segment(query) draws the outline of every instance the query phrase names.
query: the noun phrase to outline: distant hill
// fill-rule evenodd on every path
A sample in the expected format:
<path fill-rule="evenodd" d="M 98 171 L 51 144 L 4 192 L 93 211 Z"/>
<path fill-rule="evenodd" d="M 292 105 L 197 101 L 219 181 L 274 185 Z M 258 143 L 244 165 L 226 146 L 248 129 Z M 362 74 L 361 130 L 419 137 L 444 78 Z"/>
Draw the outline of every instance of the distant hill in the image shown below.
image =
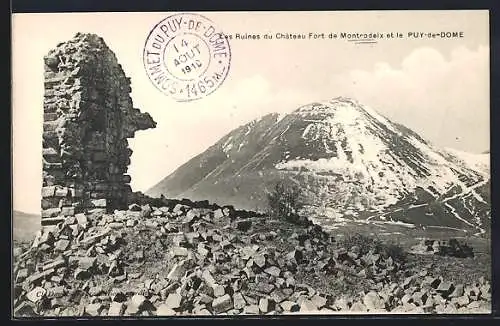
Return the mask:
<path fill-rule="evenodd" d="M 33 240 L 36 233 L 41 227 L 41 219 L 40 215 L 27 213 L 13 210 L 13 241 L 28 242 Z"/>
<path fill-rule="evenodd" d="M 482 233 L 489 231 L 490 219 L 490 178 L 488 154 L 473 154 L 436 147 L 405 126 L 392 122 L 372 109 L 352 99 L 340 97 L 328 101 L 306 105 L 289 114 L 270 114 L 233 130 L 204 152 L 187 162 L 148 191 L 148 195 L 211 201 L 253 210 L 261 210 L 266 208 L 266 192 L 271 190 L 278 180 L 285 179 L 292 180 L 300 185 L 305 195 L 305 202 L 313 209 L 307 215 L 329 222 L 354 220 L 375 221 L 383 223 L 405 223 L 415 225 L 445 226 Z"/>

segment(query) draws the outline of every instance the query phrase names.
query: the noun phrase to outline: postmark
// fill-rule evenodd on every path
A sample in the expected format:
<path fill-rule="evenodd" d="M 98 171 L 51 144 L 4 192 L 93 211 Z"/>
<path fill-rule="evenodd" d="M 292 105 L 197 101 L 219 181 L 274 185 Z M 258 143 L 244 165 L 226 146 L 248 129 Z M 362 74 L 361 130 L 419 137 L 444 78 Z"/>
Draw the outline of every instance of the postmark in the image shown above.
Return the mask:
<path fill-rule="evenodd" d="M 228 75 L 231 59 L 231 52 L 228 40 L 224 33 L 210 20 L 203 15 L 191 13 L 179 13 L 167 17 L 154 26 L 146 40 L 143 53 L 144 67 L 149 78 L 155 87 L 168 96 L 182 102 L 200 99 L 212 93 L 219 88 Z"/>

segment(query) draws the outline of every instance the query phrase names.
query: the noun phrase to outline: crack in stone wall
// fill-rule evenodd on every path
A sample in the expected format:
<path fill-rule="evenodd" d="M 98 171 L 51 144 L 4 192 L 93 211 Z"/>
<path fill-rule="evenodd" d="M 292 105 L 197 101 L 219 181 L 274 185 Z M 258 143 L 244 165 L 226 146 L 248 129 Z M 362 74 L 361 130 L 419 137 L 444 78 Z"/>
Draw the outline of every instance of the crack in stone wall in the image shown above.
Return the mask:
<path fill-rule="evenodd" d="M 102 38 L 96 35 L 77 33 L 73 39 L 59 44 L 45 56 L 45 79 L 43 139 L 42 225 L 55 224 L 67 217 L 93 209 L 102 209 L 108 212 L 127 207 L 131 189 L 129 185 L 131 178 L 126 174 L 132 152 L 128 145 L 127 138 L 133 138 L 136 131 L 157 127 L 156 123 L 148 113 L 141 113 L 139 109 L 134 108 L 130 94 L 130 79 L 125 74 L 115 55 L 108 47 Z"/>

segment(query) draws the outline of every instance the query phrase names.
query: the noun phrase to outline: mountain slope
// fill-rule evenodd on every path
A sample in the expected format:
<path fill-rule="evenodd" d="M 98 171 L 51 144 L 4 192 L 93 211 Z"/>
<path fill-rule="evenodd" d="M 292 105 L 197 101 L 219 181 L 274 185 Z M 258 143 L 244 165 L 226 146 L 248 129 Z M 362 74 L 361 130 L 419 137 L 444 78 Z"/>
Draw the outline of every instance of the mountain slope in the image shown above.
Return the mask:
<path fill-rule="evenodd" d="M 13 240 L 18 241 L 25 242 L 32 241 L 40 228 L 41 219 L 40 215 L 27 213 L 14 210 L 12 213 L 13 233 Z"/>
<path fill-rule="evenodd" d="M 489 155 L 476 156 L 452 150 L 437 148 L 406 127 L 392 122 L 368 107 L 348 98 L 336 98 L 331 101 L 306 105 L 287 115 L 270 114 L 236 129 L 228 134 L 207 150 L 186 163 L 151 189 L 148 194 L 155 196 L 162 194 L 168 197 L 186 197 L 198 200 L 207 199 L 221 203 L 233 204 L 248 209 L 266 209 L 266 194 L 279 179 L 289 179 L 299 184 L 303 190 L 305 201 L 312 210 L 309 214 L 322 214 L 320 208 L 328 208 L 327 219 L 338 219 L 396 221 L 415 224 L 448 226 L 485 232 L 489 224 Z"/>

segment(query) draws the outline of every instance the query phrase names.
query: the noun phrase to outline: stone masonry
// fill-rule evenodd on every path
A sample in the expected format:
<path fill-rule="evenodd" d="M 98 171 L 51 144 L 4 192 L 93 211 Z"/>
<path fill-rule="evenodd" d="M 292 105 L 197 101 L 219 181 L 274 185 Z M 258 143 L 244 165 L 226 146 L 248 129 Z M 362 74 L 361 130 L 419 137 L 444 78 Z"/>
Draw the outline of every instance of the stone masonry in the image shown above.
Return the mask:
<path fill-rule="evenodd" d="M 67 42 L 61 43 L 44 58 L 45 80 L 43 142 L 42 225 L 53 225 L 70 216 L 97 208 L 110 211 L 127 207 L 131 189 L 129 185 L 130 176 L 126 174 L 132 152 L 128 147 L 128 138 L 134 137 L 135 131 L 156 128 L 156 123 L 148 113 L 141 113 L 139 109 L 134 108 L 130 94 L 131 90 L 130 83 L 116 57 L 101 38 L 97 35 L 77 33 L 74 38 Z"/>

